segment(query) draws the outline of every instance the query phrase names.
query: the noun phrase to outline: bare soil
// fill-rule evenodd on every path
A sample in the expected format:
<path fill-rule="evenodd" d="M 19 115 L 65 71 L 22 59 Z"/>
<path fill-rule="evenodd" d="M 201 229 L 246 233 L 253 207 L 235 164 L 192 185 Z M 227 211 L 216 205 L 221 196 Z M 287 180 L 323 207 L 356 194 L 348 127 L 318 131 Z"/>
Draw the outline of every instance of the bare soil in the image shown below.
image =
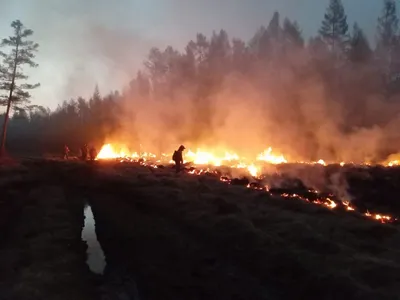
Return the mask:
<path fill-rule="evenodd" d="M 98 162 L 89 163 L 34 159 L 21 161 L 18 165 L 0 167 L 0 299 L 315 299 L 400 299 L 400 231 L 397 225 L 380 223 L 343 211 L 337 211 L 292 199 L 273 197 L 263 192 L 226 184 L 208 176 L 178 175 L 169 169 L 154 169 L 128 164 Z M 358 176 L 361 171 L 348 171 L 353 175 L 353 191 L 370 206 L 379 204 L 387 210 L 398 211 L 397 191 L 400 175 L 399 169 L 382 170 L 368 170 L 369 177 Z M 95 217 L 97 236 L 107 258 L 107 265 L 104 276 L 93 275 L 86 264 L 86 244 L 80 239 L 84 219 L 83 208 L 87 201 L 91 206 Z M 376 197 L 368 197 L 370 190 L 377 190 Z M 381 202 L 376 198 L 383 194 Z"/>

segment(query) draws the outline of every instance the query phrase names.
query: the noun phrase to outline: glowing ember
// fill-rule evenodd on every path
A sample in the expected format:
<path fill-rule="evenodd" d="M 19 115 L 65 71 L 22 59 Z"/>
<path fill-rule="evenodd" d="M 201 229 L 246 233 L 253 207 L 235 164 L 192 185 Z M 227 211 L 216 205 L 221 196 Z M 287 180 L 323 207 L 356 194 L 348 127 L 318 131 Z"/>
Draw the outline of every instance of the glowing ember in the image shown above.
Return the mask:
<path fill-rule="evenodd" d="M 354 211 L 355 210 L 350 204 L 348 201 L 343 201 L 343 205 L 345 206 L 348 211 Z"/>
<path fill-rule="evenodd" d="M 337 204 L 333 201 L 331 199 L 327 198 L 326 200 L 328 201 L 323 204 L 330 208 L 333 209 L 337 207 Z"/>

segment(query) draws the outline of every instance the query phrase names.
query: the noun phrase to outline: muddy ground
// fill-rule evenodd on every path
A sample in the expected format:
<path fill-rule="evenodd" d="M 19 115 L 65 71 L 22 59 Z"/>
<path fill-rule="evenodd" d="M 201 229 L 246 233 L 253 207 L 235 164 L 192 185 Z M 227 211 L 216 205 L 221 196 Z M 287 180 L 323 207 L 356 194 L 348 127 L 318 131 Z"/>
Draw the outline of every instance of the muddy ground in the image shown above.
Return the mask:
<path fill-rule="evenodd" d="M 169 169 L 156 170 L 128 164 L 66 162 L 35 159 L 22 161 L 13 166 L 0 167 L 0 299 L 236 299 L 400 299 L 400 234 L 398 225 L 382 224 L 348 212 L 336 211 L 292 199 L 283 199 L 243 187 L 229 185 L 209 177 L 184 174 L 176 175 Z M 398 169 L 349 170 L 353 193 L 357 195 L 358 204 L 365 200 L 365 205 L 370 208 L 374 205 L 400 215 L 398 201 L 400 174 Z M 86 202 L 91 205 L 96 222 L 97 236 L 106 256 L 107 267 L 103 276 L 92 274 L 86 264 L 86 245 L 81 239 L 81 232 L 84 221 L 83 209 Z"/>

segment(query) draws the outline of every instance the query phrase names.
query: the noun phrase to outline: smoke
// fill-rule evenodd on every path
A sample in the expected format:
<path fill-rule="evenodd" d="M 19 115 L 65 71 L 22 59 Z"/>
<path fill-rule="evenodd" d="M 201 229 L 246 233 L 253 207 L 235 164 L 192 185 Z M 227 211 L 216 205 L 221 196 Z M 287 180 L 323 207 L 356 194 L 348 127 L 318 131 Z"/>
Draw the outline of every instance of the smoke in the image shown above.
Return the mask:
<path fill-rule="evenodd" d="M 292 71 L 292 64 L 278 64 L 274 69 L 258 70 L 246 75 L 234 72 L 228 73 L 217 86 L 206 87 L 206 96 L 200 96 L 202 87 L 192 83 L 174 86 L 168 80 L 163 84 L 156 83 L 151 98 L 127 94 L 124 103 L 125 116 L 120 118 L 121 127 L 133 137 L 128 139 L 133 148 L 140 144 L 150 151 L 157 153 L 170 152 L 181 143 L 191 149 L 200 148 L 222 154 L 226 151 L 232 151 L 242 156 L 253 158 L 271 145 L 275 154 L 283 153 L 289 161 L 305 161 L 322 159 L 328 162 L 339 162 L 343 161 L 356 163 L 381 161 L 399 146 L 400 135 L 397 129 L 399 125 L 400 102 L 366 93 L 358 98 L 348 99 L 345 93 L 331 90 L 325 81 L 313 74 L 301 78 Z M 305 59 L 303 53 L 295 53 L 297 60 Z M 348 87 L 349 91 L 362 88 L 361 86 Z M 357 104 L 358 110 L 354 111 L 353 106 Z M 184 77 L 181 82 L 188 82 Z M 118 138 L 110 137 L 117 142 Z"/>
<path fill-rule="evenodd" d="M 351 202 L 353 199 L 349 192 L 349 186 L 346 178 L 344 173 L 342 172 L 336 172 L 330 176 L 330 182 L 329 186 L 328 186 L 333 193 L 342 201 L 346 201 Z"/>
<path fill-rule="evenodd" d="M 223 153 L 228 149 L 244 156 L 253 157 L 271 145 L 276 153 L 282 153 L 290 160 L 362 161 L 377 159 L 398 149 L 399 145 L 399 101 L 389 101 L 373 94 L 359 92 L 371 88 L 362 84 L 347 88 L 346 97 L 337 90 L 332 90 L 316 72 L 306 71 L 304 76 L 299 76 L 294 70 L 308 63 L 307 53 L 293 52 L 288 61 L 280 61 L 273 65 L 251 66 L 251 71 L 245 75 L 231 72 L 221 78 L 216 74 L 206 74 L 212 79 L 218 78 L 218 84 L 214 86 L 204 79 L 204 86 L 199 86 L 182 76 L 178 78 L 167 78 L 165 84 L 154 83 L 151 98 L 126 93 L 123 103 L 123 114 L 120 118 L 121 130 L 115 135 L 109 137 L 110 141 L 123 142 L 130 145 L 137 150 L 140 145 L 152 152 L 170 152 L 181 143 L 192 149 L 200 147 Z M 119 89 L 130 81 L 140 67 L 151 47 L 165 47 L 168 43 L 182 50 L 189 38 L 193 38 L 196 31 L 209 32 L 214 28 L 226 28 L 229 34 L 241 36 L 247 41 L 256 27 L 267 22 L 275 8 L 290 16 L 294 13 L 293 7 L 277 0 L 274 7 L 258 6 L 255 1 L 242 7 L 237 2 L 232 6 L 230 1 L 210 2 L 169 0 L 165 2 L 139 3 L 135 1 L 122 1 L 117 7 L 106 1 L 79 1 L 41 0 L 27 6 L 26 26 L 33 28 L 41 46 L 38 58 L 42 73 L 37 78 L 43 88 L 56 87 L 56 92 L 48 92 L 47 98 L 89 96 L 97 82 L 102 90 Z M 364 70 L 353 71 L 347 70 L 340 77 L 356 77 L 357 73 L 365 74 Z M 295 17 L 302 27 L 307 26 L 308 15 L 304 20 Z M 322 20 L 324 5 L 320 5 Z M 43 99 L 48 104 L 55 99 Z M 319 20 L 312 27 L 317 28 Z M 154 32 L 164 27 L 164 31 Z M 205 28 L 202 24 L 211 24 Z"/>

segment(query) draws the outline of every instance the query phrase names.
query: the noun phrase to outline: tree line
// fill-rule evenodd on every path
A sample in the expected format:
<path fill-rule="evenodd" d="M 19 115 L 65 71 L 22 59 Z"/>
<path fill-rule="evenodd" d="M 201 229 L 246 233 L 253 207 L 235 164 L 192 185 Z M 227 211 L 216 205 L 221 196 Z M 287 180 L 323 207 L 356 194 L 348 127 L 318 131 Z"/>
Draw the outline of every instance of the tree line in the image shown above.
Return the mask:
<path fill-rule="evenodd" d="M 372 45 L 363 30 L 357 23 L 349 24 L 341 0 L 330 0 L 317 35 L 306 41 L 299 24 L 295 20 L 283 19 L 276 11 L 269 23 L 260 27 L 250 39 L 230 38 L 225 30 L 214 32 L 211 37 L 198 33 L 181 52 L 170 45 L 164 49 L 151 48 L 143 67 L 131 81 L 126 91 L 100 95 L 97 85 L 92 96 L 88 99 L 81 98 L 65 101 L 53 111 L 37 105 L 29 105 L 30 95 L 26 91 L 38 85 L 20 84 L 15 83 L 26 79 L 20 67 L 24 64 L 36 66 L 32 61 L 39 45 L 26 40 L 33 32 L 24 28 L 19 21 L 13 22 L 14 36 L 2 41 L 2 46 L 12 47 L 10 54 L 3 54 L 4 60 L 1 71 L 1 84 L 0 89 L 7 92 L 1 103 L 12 108 L 13 114 L 9 122 L 6 146 L 10 152 L 43 152 L 62 151 L 63 144 L 67 144 L 73 149 L 77 149 L 84 143 L 92 143 L 98 146 L 109 136 L 122 129 L 121 117 L 125 112 L 127 104 L 132 103 L 133 109 L 140 110 L 140 103 L 156 99 L 179 107 L 182 94 L 190 96 L 192 109 L 191 122 L 184 131 L 177 131 L 182 141 L 194 141 L 207 138 L 215 125 L 211 119 L 215 94 L 220 93 L 229 78 L 234 77 L 251 84 L 252 90 L 256 90 L 260 98 L 267 97 L 275 99 L 274 105 L 268 105 L 269 117 L 282 128 L 288 127 L 292 133 L 296 129 L 296 136 L 306 136 L 308 142 L 319 147 L 321 138 L 314 131 L 310 119 L 300 114 L 303 99 L 302 90 L 312 82 L 318 82 L 329 96 L 329 108 L 340 106 L 340 121 L 335 121 L 335 129 L 344 135 L 356 128 L 388 127 L 400 112 L 398 102 L 400 94 L 400 39 L 399 22 L 395 0 L 383 0 L 381 13 L 377 21 L 376 40 Z M 372 97 L 385 105 L 374 109 Z M 167 129 L 174 129 L 176 122 L 165 122 Z M 161 118 L 168 119 L 174 112 L 166 112 Z M 272 136 L 272 142 L 279 143 L 279 138 Z M 3 124 L 7 114 L 0 117 Z M 18 45 L 25 48 L 18 53 Z M 133 124 L 131 135 L 137 130 Z M 329 141 L 323 147 L 330 148 Z"/>

